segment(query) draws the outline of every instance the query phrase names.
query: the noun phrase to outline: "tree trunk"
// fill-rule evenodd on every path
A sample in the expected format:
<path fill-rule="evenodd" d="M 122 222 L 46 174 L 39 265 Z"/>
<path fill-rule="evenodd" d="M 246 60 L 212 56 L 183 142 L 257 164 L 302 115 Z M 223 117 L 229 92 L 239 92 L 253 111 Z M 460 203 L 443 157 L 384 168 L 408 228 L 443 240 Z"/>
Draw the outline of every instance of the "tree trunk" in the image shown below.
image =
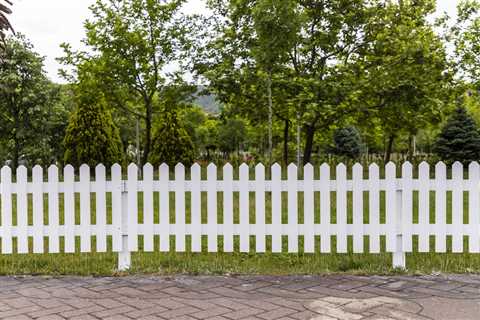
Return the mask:
<path fill-rule="evenodd" d="M 150 101 L 149 100 L 146 104 L 146 115 L 145 122 L 146 126 L 145 139 L 144 151 L 143 153 L 141 167 L 147 163 L 148 161 L 151 148 L 152 140 L 152 106 Z"/>
<path fill-rule="evenodd" d="M 391 154 L 392 154 L 395 137 L 394 135 L 390 135 L 388 139 L 388 143 L 386 152 L 385 157 L 385 163 L 386 163 L 390 162 L 391 158 Z"/>
<path fill-rule="evenodd" d="M 288 166 L 289 158 L 289 147 L 288 149 L 289 136 L 290 122 L 289 120 L 285 120 L 284 123 L 284 151 L 283 149 L 284 162 L 285 166 Z"/>
<path fill-rule="evenodd" d="M 273 148 L 273 122 L 272 91 L 272 77 L 271 72 L 269 72 L 267 81 L 267 85 L 268 107 L 268 123 L 269 129 L 268 127 L 269 143 L 269 151 L 268 149 L 269 157 L 269 164 L 271 164 L 273 155 L 272 156 Z"/>
<path fill-rule="evenodd" d="M 313 148 L 313 144 L 315 133 L 315 127 L 313 126 L 307 126 L 306 129 L 306 139 L 304 153 L 304 157 L 303 161 L 304 165 L 305 165 L 311 161 L 311 156 Z"/>

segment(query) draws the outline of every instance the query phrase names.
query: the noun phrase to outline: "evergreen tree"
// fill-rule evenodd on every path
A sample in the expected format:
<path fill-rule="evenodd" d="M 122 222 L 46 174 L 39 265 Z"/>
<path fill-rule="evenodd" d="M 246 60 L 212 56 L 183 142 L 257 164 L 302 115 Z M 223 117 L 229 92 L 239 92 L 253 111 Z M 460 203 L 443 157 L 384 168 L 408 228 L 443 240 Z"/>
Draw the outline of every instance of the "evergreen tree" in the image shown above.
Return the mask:
<path fill-rule="evenodd" d="M 64 140 L 65 153 L 64 158 L 65 163 L 78 167 L 83 164 L 87 164 L 92 167 L 101 163 L 107 166 L 111 165 L 122 160 L 122 143 L 120 137 L 118 128 L 114 124 L 111 114 L 105 107 L 103 103 L 79 103 L 76 109 L 72 115 L 69 122 Z"/>
<path fill-rule="evenodd" d="M 336 130 L 334 134 L 334 139 L 335 145 L 334 150 L 335 154 L 348 157 L 353 159 L 359 157 L 361 153 L 362 149 L 362 143 L 360 135 L 358 131 L 355 127 L 347 127 Z"/>
<path fill-rule="evenodd" d="M 184 127 L 179 123 L 176 112 L 164 112 L 159 126 L 155 132 L 153 139 L 152 151 L 149 158 L 152 165 L 157 166 L 163 163 L 165 163 L 172 167 L 180 163 L 186 166 L 192 165 L 194 161 L 194 146 L 191 138 Z"/>
<path fill-rule="evenodd" d="M 451 163 L 455 161 L 459 161 L 466 163 L 479 160 L 480 158 L 480 134 L 477 126 L 473 118 L 469 115 L 464 107 L 459 107 L 449 119 L 437 138 L 434 148 L 434 152 L 440 156 L 445 161 Z"/>

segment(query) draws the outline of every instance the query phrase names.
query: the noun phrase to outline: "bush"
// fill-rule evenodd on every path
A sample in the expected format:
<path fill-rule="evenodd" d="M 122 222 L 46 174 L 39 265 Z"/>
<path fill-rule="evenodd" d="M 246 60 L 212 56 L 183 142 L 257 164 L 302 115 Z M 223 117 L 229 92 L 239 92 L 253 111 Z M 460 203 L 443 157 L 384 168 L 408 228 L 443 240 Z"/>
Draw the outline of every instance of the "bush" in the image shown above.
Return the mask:
<path fill-rule="evenodd" d="M 115 163 L 122 161 L 122 143 L 120 137 L 118 128 L 114 124 L 111 114 L 102 104 L 79 104 L 70 118 L 66 133 L 64 140 L 64 145 L 65 149 L 64 158 L 65 163 L 78 167 L 83 164 L 87 164 L 92 167 L 101 163 L 106 166 L 110 166 Z"/>
<path fill-rule="evenodd" d="M 467 112 L 465 108 L 459 107 L 448 120 L 441 132 L 438 136 L 434 146 L 434 152 L 443 160 L 449 163 L 456 161 L 467 163 L 473 161 L 477 161 L 480 157 L 480 134 L 477 126 L 474 120 Z"/>
<path fill-rule="evenodd" d="M 162 120 L 154 135 L 152 149 L 149 160 L 154 167 L 166 162 L 171 168 L 179 163 L 181 163 L 188 167 L 194 163 L 194 146 L 191 138 L 183 126 L 178 121 L 176 113 L 172 112 L 165 112 L 162 117 Z"/>
<path fill-rule="evenodd" d="M 334 132 L 334 141 L 335 145 L 333 150 L 335 154 L 341 156 L 345 156 L 352 159 L 359 157 L 362 151 L 362 143 L 359 131 L 354 127 L 347 127 L 345 128 L 339 129 Z"/>

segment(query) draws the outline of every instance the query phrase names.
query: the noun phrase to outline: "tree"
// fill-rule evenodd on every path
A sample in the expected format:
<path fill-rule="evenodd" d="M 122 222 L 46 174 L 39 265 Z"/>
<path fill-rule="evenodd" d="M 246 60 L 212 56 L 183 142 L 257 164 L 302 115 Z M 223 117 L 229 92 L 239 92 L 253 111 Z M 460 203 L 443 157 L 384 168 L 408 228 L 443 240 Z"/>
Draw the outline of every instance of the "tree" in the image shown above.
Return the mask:
<path fill-rule="evenodd" d="M 434 152 L 440 156 L 444 160 L 450 163 L 456 161 L 460 161 L 466 163 L 473 161 L 478 161 L 480 158 L 480 135 L 479 130 L 473 118 L 469 115 L 464 107 L 458 107 L 446 124 L 437 138 L 434 147 Z"/>
<path fill-rule="evenodd" d="M 96 78 L 98 89 L 102 91 L 109 105 L 133 115 L 144 122 L 142 163 L 146 162 L 150 154 L 152 142 L 152 127 L 155 113 L 159 113 L 166 94 L 174 90 L 178 93 L 172 96 L 179 102 L 186 99 L 194 89 L 185 85 L 178 72 L 169 72 L 168 68 L 173 64 L 180 61 L 180 50 L 188 45 L 186 38 L 187 30 L 179 10 L 185 0 L 158 1 L 153 0 L 98 0 L 91 8 L 93 18 L 85 24 L 87 36 L 84 42 L 91 53 L 73 52 L 68 45 L 64 45 L 66 55 L 62 60 L 64 64 L 77 66 L 77 82 L 79 73 L 86 73 Z"/>
<path fill-rule="evenodd" d="M 12 160 L 12 167 L 17 168 L 20 159 L 36 160 L 37 150 L 36 146 L 41 145 L 42 134 L 47 129 L 46 122 L 49 115 L 48 111 L 52 96 L 52 85 L 48 80 L 43 69 L 43 58 L 33 51 L 33 46 L 21 35 L 6 39 L 3 59 L 0 63 L 0 137 L 8 150 L 8 158 Z"/>
<path fill-rule="evenodd" d="M 402 1 L 397 4 L 393 2 L 378 10 L 376 20 L 369 26 L 367 36 L 368 45 L 363 50 L 357 73 L 360 75 L 354 84 L 358 90 L 351 98 L 352 102 L 360 113 L 359 119 L 371 128 L 377 121 L 384 134 L 386 143 L 385 162 L 389 161 L 397 138 L 402 134 L 408 136 L 410 141 L 409 153 L 413 153 L 412 141 L 418 130 L 430 124 L 438 124 L 442 120 L 442 116 L 448 104 L 448 98 L 451 87 L 451 74 L 449 70 L 445 47 L 439 36 L 435 33 L 434 28 L 427 18 L 435 9 L 434 1 L 428 0 L 421 1 Z"/>
<path fill-rule="evenodd" d="M 227 119 L 224 123 L 219 126 L 218 131 L 218 139 L 220 150 L 227 153 L 239 152 L 243 143 L 247 140 L 247 133 L 246 126 L 244 121 L 240 119 Z"/>
<path fill-rule="evenodd" d="M 191 138 L 179 122 L 175 112 L 165 112 L 162 116 L 159 126 L 154 135 L 152 151 L 149 159 L 152 164 L 156 166 L 165 163 L 172 167 L 173 167 L 179 163 L 189 166 L 193 163 L 195 157 L 194 152 L 194 147 Z"/>
<path fill-rule="evenodd" d="M 94 167 L 100 163 L 109 166 L 122 161 L 122 145 L 118 129 L 113 122 L 110 112 L 106 109 L 103 103 L 97 103 L 80 98 L 76 109 L 71 117 L 65 134 L 64 143 L 65 152 L 64 157 L 64 163 L 78 167 L 84 164 Z"/>
<path fill-rule="evenodd" d="M 335 131 L 333 136 L 335 144 L 334 150 L 335 154 L 353 159 L 358 158 L 362 151 L 362 142 L 359 131 L 355 127 L 349 126 L 351 127 L 342 128 Z"/>
<path fill-rule="evenodd" d="M 6 35 L 6 31 L 12 30 L 13 32 L 13 29 L 7 17 L 7 15 L 12 13 L 11 9 L 6 5 L 5 6 L 4 2 L 9 5 L 12 5 L 12 2 L 8 0 L 3 0 L 0 4 L 0 39 L 5 40 Z"/>

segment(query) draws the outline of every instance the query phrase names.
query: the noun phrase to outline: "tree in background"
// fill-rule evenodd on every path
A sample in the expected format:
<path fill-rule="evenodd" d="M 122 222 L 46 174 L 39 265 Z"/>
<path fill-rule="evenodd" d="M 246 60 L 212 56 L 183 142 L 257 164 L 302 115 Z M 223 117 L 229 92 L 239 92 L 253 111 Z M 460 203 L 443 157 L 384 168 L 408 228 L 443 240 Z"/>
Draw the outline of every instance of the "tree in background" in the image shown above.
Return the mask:
<path fill-rule="evenodd" d="M 181 163 L 188 167 L 188 166 L 192 165 L 195 159 L 194 148 L 191 137 L 190 137 L 185 129 L 178 120 L 177 114 L 174 112 L 164 112 L 159 123 L 159 127 L 156 129 L 153 140 L 152 151 L 149 161 L 155 166 L 165 163 L 172 167 L 173 167 L 179 163 Z"/>
<path fill-rule="evenodd" d="M 361 155 L 362 149 L 362 142 L 360 134 L 356 128 L 352 126 L 343 128 L 342 128 L 335 131 L 333 137 L 335 145 L 333 150 L 335 154 L 353 159 L 357 158 Z"/>
<path fill-rule="evenodd" d="M 43 69 L 43 59 L 33 51 L 32 45 L 21 35 L 6 39 L 3 59 L 0 64 L 0 138 L 8 151 L 6 157 L 12 161 L 12 167 L 16 169 L 21 159 L 30 160 L 35 163 L 41 156 L 41 152 L 38 147 L 42 145 L 46 136 L 50 133 L 47 123 L 53 114 L 49 113 L 54 95 L 53 87 L 47 78 Z"/>
<path fill-rule="evenodd" d="M 367 40 L 368 44 L 361 53 L 361 59 L 357 65 L 359 77 L 355 81 L 358 90 L 351 98 L 358 107 L 360 122 L 364 121 L 367 127 L 372 127 L 373 123 L 378 123 L 384 133 L 386 144 L 384 161 L 388 162 L 394 149 L 395 142 L 401 135 L 408 136 L 410 141 L 409 152 L 413 153 L 411 143 L 418 130 L 430 124 L 439 124 L 448 104 L 450 87 L 452 78 L 448 68 L 445 46 L 427 18 L 435 9 L 434 1 L 424 0 L 420 1 L 402 1 L 398 3 L 390 3 L 377 11 L 376 18 L 368 27 Z"/>
<path fill-rule="evenodd" d="M 480 158 L 480 135 L 479 130 L 473 118 L 469 115 L 464 107 L 458 107 L 451 117 L 450 117 L 437 138 L 434 147 L 434 152 L 440 156 L 442 160 L 449 162 L 460 161 L 467 163 L 473 161 L 478 161 Z"/>
<path fill-rule="evenodd" d="M 107 109 L 105 99 L 101 96 L 93 95 L 96 91 L 95 82 L 90 82 L 90 86 L 86 85 L 89 81 L 83 78 L 82 86 L 75 86 L 77 107 L 71 116 L 66 132 L 64 140 L 64 146 L 65 150 L 64 159 L 65 164 L 70 164 L 76 167 L 87 164 L 93 167 L 100 163 L 109 166 L 122 161 L 122 144 L 119 131 L 113 121 L 110 111 Z"/>
<path fill-rule="evenodd" d="M 143 122 L 143 136 L 141 165 L 149 159 L 152 142 L 152 131 L 155 113 L 160 113 L 164 104 L 164 97 L 173 87 L 178 94 L 182 89 L 184 93 L 174 96 L 179 100 L 184 98 L 195 89 L 185 85 L 179 72 L 170 72 L 165 69 L 175 62 L 180 62 L 181 48 L 188 48 L 187 31 L 180 9 L 186 0 L 157 1 L 153 0 L 98 0 L 91 8 L 93 18 L 85 24 L 87 36 L 84 42 L 91 53 L 73 52 L 68 45 L 64 45 L 66 56 L 61 59 L 64 64 L 76 66 L 77 82 L 79 73 L 88 73 L 96 78 L 98 89 L 102 91 L 109 105 L 132 115 Z"/>

